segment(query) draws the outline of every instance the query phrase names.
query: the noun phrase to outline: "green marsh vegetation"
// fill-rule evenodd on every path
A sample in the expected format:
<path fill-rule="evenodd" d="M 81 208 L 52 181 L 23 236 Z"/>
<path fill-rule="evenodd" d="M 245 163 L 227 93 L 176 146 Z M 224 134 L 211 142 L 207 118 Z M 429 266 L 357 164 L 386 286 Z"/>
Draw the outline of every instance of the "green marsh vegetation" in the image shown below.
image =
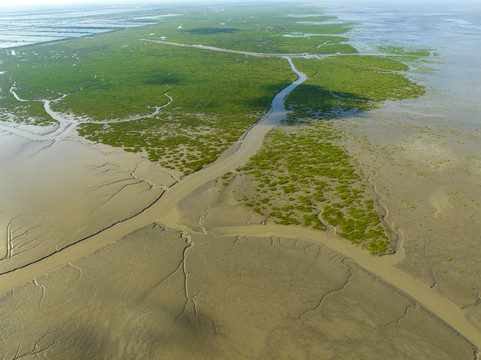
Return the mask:
<path fill-rule="evenodd" d="M 430 74 L 434 72 L 433 64 L 437 63 L 438 53 L 434 49 L 420 48 L 407 48 L 399 46 L 379 46 L 377 51 L 388 55 L 397 60 L 409 65 L 410 72 L 416 74 Z"/>
<path fill-rule="evenodd" d="M 164 167 L 177 169 L 184 173 L 192 172 L 213 161 L 269 109 L 271 100 L 277 92 L 294 80 L 295 76 L 284 59 L 250 57 L 156 44 L 139 41 L 138 37 L 159 38 L 165 29 L 169 40 L 246 50 L 285 52 L 316 51 L 323 52 L 356 52 L 353 48 L 343 42 L 348 39 L 337 35 L 347 32 L 350 25 L 322 23 L 336 18 L 324 14 L 317 8 L 292 9 L 287 7 L 251 8 L 240 7 L 227 9 L 182 9 L 183 16 L 158 17 L 159 24 L 83 39 L 79 39 L 18 49 L 17 56 L 2 55 L 2 69 L 7 71 L 0 79 L 3 112 L 0 119 L 10 121 L 13 113 L 17 122 L 45 125 L 55 123 L 44 111 L 41 99 L 53 100 L 67 94 L 65 98 L 50 104 L 54 110 L 71 115 L 84 124 L 78 126 L 79 134 L 89 140 L 123 148 L 127 151 L 144 152 L 150 160 L 159 162 Z M 101 124 L 87 122 L 121 119 L 137 116 L 146 116 L 169 101 L 166 92 L 174 101 L 158 115 L 128 122 Z M 324 34 L 310 37 L 283 37 L 302 32 Z M 28 102 L 18 102 L 8 90 L 13 86 L 20 97 Z M 303 20 L 321 23 L 313 25 L 298 23 Z M 308 18 L 296 16 L 313 13 L 317 15 Z"/>
<path fill-rule="evenodd" d="M 197 44 L 235 50 L 269 53 L 302 53 L 306 52 L 317 53 L 357 53 L 356 49 L 345 42 L 349 39 L 338 35 L 348 32 L 352 23 L 323 23 L 337 18 L 323 14 L 319 8 L 309 7 L 298 8 L 278 6 L 269 7 L 248 7 L 214 8 L 209 10 L 194 8 L 185 10 L 182 15 L 161 18 L 158 24 L 129 30 L 120 33 L 108 34 L 107 37 L 140 38 L 156 40 L 163 40 L 188 44 Z M 295 15 L 313 14 L 316 16 L 304 17 Z M 304 38 L 300 34 L 313 34 Z"/>
<path fill-rule="evenodd" d="M 293 91 L 287 99 L 287 104 L 296 114 L 306 116 L 314 116 L 320 118 L 330 118 L 342 115 L 343 112 L 356 111 L 366 111 L 374 108 L 384 101 L 389 100 L 399 100 L 424 95 L 424 88 L 397 71 L 405 71 L 410 68 L 403 63 L 383 56 L 347 56 L 333 56 L 319 60 L 303 59 L 294 59 L 295 66 L 310 78 Z"/>
<path fill-rule="evenodd" d="M 429 49 L 411 49 L 399 46 L 378 46 L 378 50 L 386 54 L 403 55 L 408 56 L 412 56 L 417 59 L 421 58 L 422 57 L 427 57 L 431 55 L 436 55 L 436 54 L 433 50 Z"/>
<path fill-rule="evenodd" d="M 389 236 L 389 231 L 382 221 L 380 208 L 372 199 L 373 195 L 344 150 L 336 144 L 339 138 L 330 122 L 314 122 L 308 126 L 295 126 L 276 129 L 270 132 L 264 141 L 262 150 L 251 159 L 248 164 L 238 170 L 239 174 L 256 183 L 255 191 L 249 196 L 244 195 L 242 199 L 244 204 L 273 222 L 286 225 L 300 225 L 324 231 L 326 224 L 334 229 L 338 235 L 368 249 L 373 254 L 384 254 L 392 251 Z M 222 179 L 228 179 L 235 175 L 227 174 Z"/>
<path fill-rule="evenodd" d="M 251 57 L 135 41 L 98 39 L 77 40 L 21 49 L 19 57 L 7 57 L 2 66 L 10 76 L 2 78 L 2 95 L 7 109 L 14 113 L 21 114 L 20 109 L 37 122 L 51 122 L 42 107 L 41 99 L 55 99 L 64 94 L 71 94 L 59 101 L 50 104 L 53 109 L 63 113 L 72 113 L 79 119 L 100 120 L 123 119 L 138 115 L 149 115 L 154 111 L 154 107 L 166 104 L 169 100 L 165 93 L 173 98 L 173 102 L 156 116 L 118 123 L 95 124 L 87 122 L 78 126 L 79 134 L 93 141 L 123 148 L 128 151 L 145 152 L 152 161 L 158 161 L 164 167 L 177 169 L 185 173 L 192 172 L 213 161 L 267 111 L 275 94 L 294 80 L 295 76 L 284 59 Z M 18 102 L 8 90 L 15 83 L 19 97 L 30 101 Z"/>
<path fill-rule="evenodd" d="M 65 94 L 69 96 L 51 104 L 53 109 L 63 113 L 71 113 L 82 122 L 78 127 L 79 134 L 85 138 L 134 152 L 143 152 L 151 160 L 166 168 L 175 169 L 187 174 L 213 161 L 235 141 L 268 110 L 275 94 L 294 80 L 295 76 L 284 59 L 255 57 L 164 45 L 138 40 L 142 38 L 257 52 L 290 53 L 357 53 L 344 36 L 352 24 L 327 23 L 336 18 L 326 15 L 319 8 L 298 7 L 234 7 L 221 9 L 182 8 L 182 16 L 156 17 L 157 24 L 93 37 L 19 49 L 17 56 L 0 55 L 4 73 L 0 77 L 1 119 L 9 120 L 9 114 L 14 114 L 21 123 L 52 124 L 42 106 L 41 99 L 56 99 Z M 373 199 L 373 194 L 345 151 L 337 144 L 338 136 L 332 124 L 321 120 L 337 118 L 347 111 L 366 111 L 386 100 L 394 100 L 423 95 L 424 89 L 404 76 L 411 60 L 432 54 L 422 50 L 413 52 L 399 48 L 383 48 L 384 56 L 347 55 L 293 60 L 297 68 L 310 78 L 295 89 L 285 101 L 292 111 L 287 121 L 290 126 L 272 131 L 266 138 L 262 149 L 239 173 L 256 184 L 254 194 L 244 194 L 241 201 L 258 213 L 280 224 L 293 224 L 322 230 L 329 226 L 341 236 L 368 249 L 375 255 L 392 252 L 388 229 L 382 220 L 382 210 Z M 134 121 L 102 123 L 87 122 L 129 118 L 135 116 L 146 116 Z M 155 116 L 150 116 L 156 107 L 167 104 L 169 95 L 174 101 Z M 18 102 L 8 90 L 13 86 L 25 102 Z M 222 176 L 222 184 L 228 185 L 235 173 Z"/>
<path fill-rule="evenodd" d="M 385 100 L 396 100 L 420 96 L 424 93 L 424 88 L 405 77 L 401 72 L 410 69 L 406 64 L 384 56 L 330 56 L 322 60 L 306 59 L 294 59 L 295 66 L 310 78 L 294 90 L 285 101 L 292 110 L 286 121 L 289 126 L 271 131 L 266 138 L 261 151 L 251 159 L 247 165 L 239 170 L 240 174 L 253 182 L 255 189 L 253 195 L 245 195 L 239 200 L 256 212 L 277 223 L 307 226 L 321 230 L 326 226 L 334 229 L 339 236 L 366 248 L 373 254 L 392 253 L 390 230 L 382 219 L 383 209 L 374 201 L 375 195 L 352 162 L 347 153 L 337 144 L 340 135 L 336 131 L 332 121 L 343 121 L 339 118 L 346 111 L 366 111 L 375 107 Z"/>
<path fill-rule="evenodd" d="M 44 110 L 43 103 L 39 102 L 20 102 L 13 97 L 13 95 L 8 92 L 10 88 L 10 83 L 7 78 L 7 81 L 0 81 L 0 99 L 2 106 L 0 110 L 0 121 L 5 121 L 19 123 L 42 126 L 58 123 L 50 117 Z"/>
<path fill-rule="evenodd" d="M 179 48 L 147 43 L 142 45 L 148 49 L 154 67 L 161 67 L 167 77 L 157 76 L 158 81 L 156 94 L 165 102 L 164 91 L 168 90 L 168 95 L 173 98 L 173 102 L 156 116 L 135 121 L 109 124 L 82 124 L 78 133 L 90 140 L 123 147 L 129 151 L 146 151 L 150 160 L 159 162 L 162 166 L 190 173 L 213 161 L 235 141 L 269 109 L 272 98 L 295 78 L 285 60 L 272 58 L 257 58 L 192 49 Z M 144 58 L 149 56 L 137 49 L 136 53 Z"/>

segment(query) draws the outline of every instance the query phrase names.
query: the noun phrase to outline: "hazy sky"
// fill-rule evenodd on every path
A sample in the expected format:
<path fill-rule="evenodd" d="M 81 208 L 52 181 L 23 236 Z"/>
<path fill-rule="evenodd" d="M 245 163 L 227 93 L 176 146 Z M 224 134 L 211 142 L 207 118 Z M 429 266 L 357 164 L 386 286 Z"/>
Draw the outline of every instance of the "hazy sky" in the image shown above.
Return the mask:
<path fill-rule="evenodd" d="M 131 0 L 0 0 L 0 7 L 31 6 L 39 7 L 45 5 L 60 5 L 95 4 L 129 4 L 134 5 L 141 4 L 169 4 L 174 5 L 180 3 L 224 3 L 229 2 L 244 3 L 256 3 L 269 1 L 274 3 L 291 2 L 295 2 L 314 3 L 321 6 L 324 4 L 327 5 L 352 3 L 356 5 L 378 3 L 383 4 L 388 6 L 398 4 L 402 4 L 411 3 L 421 5 L 433 5 L 435 9 L 437 4 L 444 4 L 448 3 L 455 4 L 470 4 L 468 3 L 476 4 L 480 0 L 335 0 L 337 1 L 329 0 L 314 1 L 310 0 L 262 0 L 252 0 L 248 1 L 236 0 L 143 0 L 139 1 Z"/>
<path fill-rule="evenodd" d="M 5 6 L 33 6 L 38 7 L 46 5 L 65 5 L 90 4 L 128 4 L 135 5 L 141 3 L 153 3 L 167 4 L 186 3 L 184 2 L 193 3 L 198 3 L 207 2 L 211 3 L 216 2 L 222 2 L 219 0 L 145 0 L 141 1 L 129 0 L 0 0 L 0 7 Z M 227 2 L 231 2 L 234 0 L 227 0 Z M 226 0 L 221 1 L 226 3 Z"/>

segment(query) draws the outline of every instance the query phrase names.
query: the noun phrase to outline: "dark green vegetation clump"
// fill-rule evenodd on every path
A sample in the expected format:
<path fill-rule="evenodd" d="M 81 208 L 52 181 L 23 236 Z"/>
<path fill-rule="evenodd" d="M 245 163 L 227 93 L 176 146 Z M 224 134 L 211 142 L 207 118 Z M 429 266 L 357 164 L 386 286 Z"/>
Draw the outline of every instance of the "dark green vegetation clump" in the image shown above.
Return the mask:
<path fill-rule="evenodd" d="M 378 46 L 378 50 L 381 52 L 388 54 L 411 56 L 418 59 L 422 57 L 426 57 L 432 55 L 436 55 L 436 54 L 433 50 L 429 49 L 409 49 L 404 47 L 394 46 Z"/>
<path fill-rule="evenodd" d="M 294 63 L 299 70 L 310 78 L 293 91 L 287 99 L 288 106 L 299 114 L 305 116 L 314 116 L 320 118 L 329 118 L 342 115 L 343 112 L 371 110 L 385 100 L 397 100 L 420 96 L 424 94 L 424 87 L 415 83 L 402 74 L 397 72 L 408 70 L 408 66 L 398 61 L 382 56 L 345 56 L 328 57 L 321 60 L 301 59 L 293 59 Z"/>
<path fill-rule="evenodd" d="M 108 37 L 141 38 L 156 40 L 163 40 L 187 44 L 198 44 L 228 49 L 266 53 L 322 53 L 333 54 L 338 52 L 343 53 L 357 53 L 356 49 L 346 43 L 348 39 L 339 35 L 347 32 L 353 24 L 347 23 L 325 23 L 337 18 L 324 15 L 319 8 L 309 7 L 297 7 L 270 6 L 251 8 L 244 7 L 217 9 L 213 11 L 198 10 L 192 9 L 179 16 L 165 17 L 158 24 L 107 35 Z M 307 14 L 313 14 L 317 16 L 301 17 Z M 301 34 L 310 34 L 306 38 Z"/>
<path fill-rule="evenodd" d="M 369 249 L 372 254 L 388 253 L 392 251 L 389 238 L 389 231 L 381 220 L 381 210 L 372 199 L 373 195 L 359 174 L 358 170 L 353 166 L 347 153 L 335 143 L 340 139 L 334 132 L 330 123 L 318 122 L 310 126 L 281 128 L 271 131 L 264 141 L 262 150 L 257 154 L 239 171 L 249 177 L 256 184 L 255 195 L 251 197 L 244 196 L 242 201 L 256 212 L 279 224 L 292 224 L 310 227 L 324 231 L 326 224 L 335 230 L 342 237 Z"/>

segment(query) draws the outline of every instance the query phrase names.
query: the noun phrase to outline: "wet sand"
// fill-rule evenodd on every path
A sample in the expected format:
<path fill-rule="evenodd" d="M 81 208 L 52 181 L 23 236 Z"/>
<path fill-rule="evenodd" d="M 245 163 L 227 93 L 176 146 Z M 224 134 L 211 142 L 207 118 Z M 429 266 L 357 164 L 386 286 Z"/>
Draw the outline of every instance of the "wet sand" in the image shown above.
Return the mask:
<path fill-rule="evenodd" d="M 459 49 L 455 47 L 441 52 L 439 70 L 433 74 L 417 75 L 429 84 L 427 94 L 419 99 L 386 104 L 379 109 L 348 120 L 339 124 L 340 129 L 348 135 L 345 142 L 352 156 L 358 159 L 371 178 L 390 211 L 390 220 L 404 238 L 407 258 L 400 266 L 406 271 L 422 280 L 463 308 L 479 304 L 481 285 L 481 269 L 477 256 L 481 249 L 479 240 L 481 192 L 480 173 L 481 159 L 480 154 L 481 134 L 478 127 L 481 122 L 477 100 L 481 94 L 481 89 L 473 84 L 472 80 L 481 78 L 480 69 L 474 69 L 473 59 L 459 53 L 459 57 L 454 53 Z M 467 73 L 472 79 L 465 81 Z"/>
<path fill-rule="evenodd" d="M 155 359 L 243 359 L 254 358 L 277 359 L 297 358 L 314 359 L 351 359 L 384 357 L 392 359 L 473 359 L 473 349 L 466 341 L 411 299 L 367 272 L 347 258 L 321 245 L 276 237 L 232 237 L 182 233 L 155 223 L 130 234 L 95 253 L 0 296 L 1 307 L 10 310 L 0 318 L 0 355 L 5 358 L 23 357 L 34 358 L 34 354 L 42 354 L 50 359 Z"/>
<path fill-rule="evenodd" d="M 390 210 L 390 221 L 404 239 L 404 247 L 408 257 L 402 267 L 463 307 L 477 304 L 481 287 L 480 270 L 476 255 L 479 248 L 479 206 L 481 199 L 479 176 L 477 175 L 478 149 L 481 138 L 472 133 L 451 132 L 420 115 L 405 116 L 386 107 L 361 120 L 357 119 L 349 125 L 357 124 L 355 128 L 347 129 L 353 135 L 347 143 L 352 155 L 357 157 L 367 173 L 371 173 L 371 182 L 375 184 L 385 204 Z M 383 126 L 374 125 L 382 117 Z M 403 122 L 396 121 L 402 117 Z"/>
<path fill-rule="evenodd" d="M 281 236 L 293 239 L 301 239 L 316 245 L 321 244 L 351 259 L 368 271 L 407 294 L 459 331 L 477 346 L 481 346 L 479 335 L 481 328 L 481 322 L 468 311 L 463 311 L 454 303 L 412 275 L 399 269 L 399 265 L 406 261 L 406 255 L 403 249 L 403 239 L 398 245 L 398 251 L 393 255 L 374 257 L 361 248 L 356 247 L 349 242 L 338 238 L 333 232 L 323 232 L 297 226 L 289 226 L 277 225 L 270 222 L 265 223 L 265 217 L 256 214 L 252 216 L 252 211 L 244 205 L 238 202 L 235 194 L 246 194 L 245 188 L 251 185 L 243 179 L 237 179 L 225 187 L 221 181 L 208 183 L 193 192 L 177 206 L 177 216 L 185 225 L 184 229 L 191 229 L 198 232 L 213 234 L 236 236 Z"/>
<path fill-rule="evenodd" d="M 119 150 L 102 150 L 102 146 L 96 147 L 77 141 L 35 141 L 22 139 L 16 135 L 5 135 L 0 137 L 2 173 L 0 184 L 2 191 L 0 195 L 0 229 L 2 236 L 0 248 L 0 272 L 3 273 L 28 264 L 93 234 L 121 220 L 136 215 L 159 198 L 166 187 L 172 185 L 175 181 L 146 160 Z"/>

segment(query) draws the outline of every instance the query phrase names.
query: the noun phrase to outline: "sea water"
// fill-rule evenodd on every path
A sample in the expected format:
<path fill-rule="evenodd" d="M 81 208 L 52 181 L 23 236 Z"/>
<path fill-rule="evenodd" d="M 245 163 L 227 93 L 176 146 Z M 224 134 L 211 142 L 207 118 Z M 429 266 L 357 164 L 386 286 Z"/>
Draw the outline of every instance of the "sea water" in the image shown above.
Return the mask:
<path fill-rule="evenodd" d="M 137 6 L 114 6 L 94 7 L 90 6 L 89 8 L 69 7 L 60 8 L 56 7 L 30 8 L 0 8 L 0 48 L 10 48 L 44 42 L 60 40 L 66 38 L 73 38 L 121 29 L 130 28 L 148 25 L 147 21 L 138 18 L 139 14 L 148 8 Z"/>
<path fill-rule="evenodd" d="M 427 103 L 431 101 L 432 108 L 443 113 L 445 120 L 451 123 L 454 121 L 468 131 L 478 128 L 481 124 L 481 104 L 479 100 L 481 94 L 481 4 L 471 3 L 463 4 L 452 1 L 441 1 L 434 6 L 430 4 L 420 4 L 405 2 L 361 3 L 355 0 L 347 1 L 333 5 L 322 5 L 329 9 L 327 13 L 337 15 L 341 21 L 356 23 L 346 35 L 350 43 L 362 53 L 379 53 L 379 46 L 390 46 L 401 47 L 408 50 L 429 49 L 431 56 L 425 66 L 420 62 L 418 73 L 410 74 L 415 80 L 428 86 L 428 95 L 418 99 Z M 430 70 L 426 73 L 422 73 L 422 68 Z M 415 69 L 417 64 L 411 64 Z"/>

